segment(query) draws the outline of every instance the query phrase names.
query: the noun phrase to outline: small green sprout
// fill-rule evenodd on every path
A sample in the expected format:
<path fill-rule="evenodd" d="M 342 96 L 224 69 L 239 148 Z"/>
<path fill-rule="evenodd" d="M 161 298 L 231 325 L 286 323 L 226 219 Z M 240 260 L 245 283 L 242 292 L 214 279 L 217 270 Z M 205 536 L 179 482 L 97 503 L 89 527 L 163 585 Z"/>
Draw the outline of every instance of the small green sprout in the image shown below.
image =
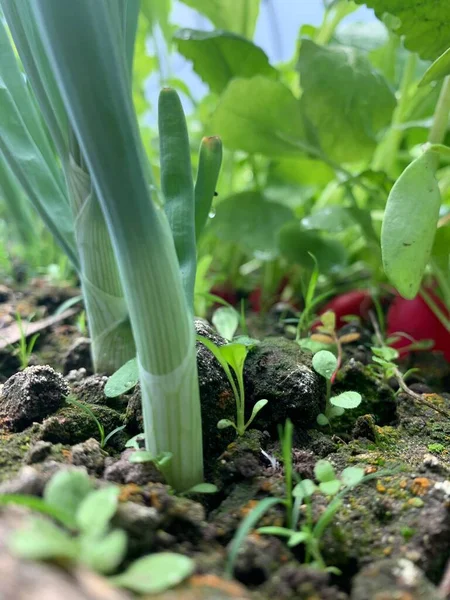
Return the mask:
<path fill-rule="evenodd" d="M 255 340 L 246 337 L 236 338 L 241 341 L 232 342 L 218 347 L 214 342 L 202 336 L 197 336 L 197 339 L 209 349 L 221 365 L 227 377 L 233 391 L 236 403 L 236 422 L 226 419 L 220 420 L 216 426 L 220 429 L 224 429 L 232 426 L 240 436 L 244 434 L 259 412 L 268 402 L 266 399 L 258 400 L 253 407 L 251 415 L 247 422 L 245 422 L 245 389 L 243 376 L 245 359 L 249 351 L 255 344 Z M 232 372 L 233 371 L 237 380 L 237 385 Z"/>
<path fill-rule="evenodd" d="M 37 340 L 40 334 L 38 333 L 33 334 L 27 342 L 27 331 L 28 327 L 31 322 L 32 316 L 26 321 L 26 329 L 24 326 L 21 315 L 17 312 L 15 316 L 15 320 L 19 331 L 20 338 L 16 347 L 12 346 L 13 352 L 15 356 L 18 356 L 20 363 L 20 369 L 23 370 L 29 366 L 30 359 Z"/>
<path fill-rule="evenodd" d="M 22 558 L 30 560 L 59 561 L 63 560 L 72 564 L 81 564 L 103 575 L 110 575 L 116 572 L 126 557 L 128 543 L 126 531 L 119 529 L 111 529 L 111 521 L 118 509 L 120 487 L 109 485 L 95 490 L 88 474 L 79 470 L 62 470 L 55 474 L 46 486 L 43 498 L 24 495 L 0 495 L 0 505 L 19 504 L 51 517 L 59 524 L 42 517 L 32 517 L 24 528 L 13 533 L 10 542 L 11 551 Z M 176 585 L 191 575 L 194 569 L 194 562 L 191 558 L 170 552 L 162 552 L 143 557 L 130 564 L 126 570 L 109 578 L 112 584 L 139 593 L 160 593 Z"/>
<path fill-rule="evenodd" d="M 318 425 L 329 425 L 334 418 L 342 415 L 345 410 L 352 409 L 358 407 L 362 400 L 361 396 L 358 392 L 350 391 L 346 391 L 336 396 L 331 396 L 331 390 L 332 380 L 338 366 L 338 361 L 332 353 L 326 350 L 321 350 L 314 355 L 312 361 L 313 367 L 316 372 L 326 379 L 326 404 L 325 413 L 320 413 L 317 418 Z"/>
<path fill-rule="evenodd" d="M 87 414 L 93 419 L 97 426 L 99 432 L 100 438 L 100 446 L 102 449 L 105 448 L 109 440 L 115 435 L 120 432 L 124 430 L 126 426 L 125 424 L 117 427 L 108 434 L 106 435 L 104 427 L 102 423 L 98 419 L 92 410 L 88 405 L 77 400 L 73 396 L 69 396 L 65 398 L 67 403 L 72 404 L 83 411 Z"/>

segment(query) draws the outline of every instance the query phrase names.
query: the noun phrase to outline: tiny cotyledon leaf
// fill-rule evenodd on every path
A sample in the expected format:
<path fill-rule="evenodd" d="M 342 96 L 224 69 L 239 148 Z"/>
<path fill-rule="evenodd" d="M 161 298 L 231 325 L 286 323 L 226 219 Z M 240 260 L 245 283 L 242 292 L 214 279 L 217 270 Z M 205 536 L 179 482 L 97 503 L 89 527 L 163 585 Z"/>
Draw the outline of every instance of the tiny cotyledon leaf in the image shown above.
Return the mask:
<path fill-rule="evenodd" d="M 441 201 L 440 193 L 435 173 L 438 164 L 436 154 L 428 151 L 412 162 L 399 177 L 392 189 L 387 202 L 381 233 L 381 241 L 383 264 L 386 274 L 401 295 L 408 299 L 414 298 L 419 290 L 423 274 L 431 254 L 438 220 Z"/>

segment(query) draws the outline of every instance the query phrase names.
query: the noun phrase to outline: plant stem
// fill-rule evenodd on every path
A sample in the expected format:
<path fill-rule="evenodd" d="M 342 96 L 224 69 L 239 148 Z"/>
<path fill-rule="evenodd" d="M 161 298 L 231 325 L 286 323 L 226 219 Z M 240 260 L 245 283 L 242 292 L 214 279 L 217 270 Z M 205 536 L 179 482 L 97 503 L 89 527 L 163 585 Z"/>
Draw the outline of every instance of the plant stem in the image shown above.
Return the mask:
<path fill-rule="evenodd" d="M 399 127 L 407 119 L 410 109 L 410 101 L 418 86 L 415 86 L 413 93 L 411 89 L 414 81 L 418 57 L 416 53 L 410 53 L 408 57 L 406 65 L 400 85 L 399 102 L 393 114 L 391 125 L 376 151 L 372 165 L 373 170 L 384 170 L 391 176 L 395 177 L 398 151 L 405 132 Z"/>
<path fill-rule="evenodd" d="M 450 76 L 447 76 L 444 80 L 438 100 L 434 114 L 433 123 L 428 136 L 428 143 L 437 144 L 443 143 L 447 131 L 450 109 Z"/>

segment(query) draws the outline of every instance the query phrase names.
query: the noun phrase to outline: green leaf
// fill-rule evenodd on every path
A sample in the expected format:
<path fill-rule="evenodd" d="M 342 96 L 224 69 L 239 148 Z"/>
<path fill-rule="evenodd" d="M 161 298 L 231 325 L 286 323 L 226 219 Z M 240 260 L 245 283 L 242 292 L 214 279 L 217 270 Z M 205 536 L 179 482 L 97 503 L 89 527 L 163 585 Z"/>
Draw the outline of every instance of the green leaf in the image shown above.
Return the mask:
<path fill-rule="evenodd" d="M 188 306 L 193 310 L 196 264 L 195 205 L 189 139 L 186 120 L 180 98 L 175 90 L 168 88 L 164 88 L 159 95 L 158 112 L 158 124 L 160 147 L 160 158 L 161 186 L 165 201 L 164 208 L 173 236 Z"/>
<path fill-rule="evenodd" d="M 139 380 L 138 367 L 136 357 L 127 362 L 119 369 L 115 373 L 109 377 L 104 389 L 105 396 L 109 398 L 114 398 L 123 394 L 135 387 Z"/>
<path fill-rule="evenodd" d="M 292 533 L 292 530 L 287 528 L 276 526 L 265 526 L 257 529 L 258 534 L 272 535 L 276 535 L 282 537 L 291 537 Z"/>
<path fill-rule="evenodd" d="M 301 43 L 299 63 L 298 64 L 303 92 L 301 103 L 305 116 L 314 127 L 321 149 L 332 159 L 339 162 L 357 162 L 370 159 L 377 142 L 377 134 L 390 123 L 396 103 L 394 94 L 382 75 L 375 71 L 366 57 L 353 48 L 320 46 L 307 39 L 303 39 Z"/>
<path fill-rule="evenodd" d="M 158 24 L 167 42 L 170 42 L 172 35 L 172 28 L 170 25 L 169 19 L 172 6 L 171 0 L 141 0 L 141 12 L 147 20 L 152 31 Z"/>
<path fill-rule="evenodd" d="M 249 426 L 253 421 L 259 412 L 268 404 L 268 400 L 266 399 L 261 399 L 256 402 L 253 407 L 251 415 L 244 428 L 248 428 Z"/>
<path fill-rule="evenodd" d="M 436 154 L 429 152 L 425 152 L 408 166 L 393 186 L 386 205 L 381 234 L 381 242 L 383 265 L 388 278 L 402 296 L 408 299 L 414 298 L 418 293 L 426 266 L 430 258 L 439 217 L 441 198 L 438 183 L 434 175 L 437 167 Z"/>
<path fill-rule="evenodd" d="M 107 530 L 110 521 L 114 515 L 117 509 L 120 490 L 117 486 L 107 486 L 107 487 L 91 492 L 83 501 L 78 508 L 76 516 L 77 525 L 82 532 L 94 536 L 100 536 Z"/>
<path fill-rule="evenodd" d="M 355 408 L 360 405 L 362 399 L 361 395 L 357 392 L 351 391 L 346 391 L 336 396 L 330 398 L 330 403 L 335 406 L 345 409 L 351 409 Z"/>
<path fill-rule="evenodd" d="M 195 568 L 195 563 L 191 558 L 179 554 L 168 552 L 162 552 L 146 556 L 135 561 L 124 572 L 117 576 L 111 578 L 111 581 L 114 585 L 126 588 L 134 592 L 142 594 L 149 593 L 154 594 L 161 593 L 177 585 L 192 574 Z"/>
<path fill-rule="evenodd" d="M 288 547 L 294 547 L 309 540 L 311 536 L 311 534 L 307 532 L 295 532 L 297 533 L 293 533 L 287 543 Z"/>
<path fill-rule="evenodd" d="M 238 376 L 243 372 L 244 364 L 247 355 L 249 351 L 249 347 L 243 344 L 233 342 L 233 343 L 226 344 L 220 347 L 220 351 L 222 355 L 227 362 Z"/>
<path fill-rule="evenodd" d="M 325 274 L 341 268 L 347 263 L 347 253 L 343 245 L 339 242 L 315 231 L 303 229 L 300 223 L 295 222 L 287 223 L 279 230 L 278 239 L 278 245 L 281 253 L 290 263 L 299 264 L 310 270 L 314 270 L 314 261 L 311 256 L 311 253 L 315 258 L 319 266 L 320 273 Z"/>
<path fill-rule="evenodd" d="M 434 81 L 442 79 L 450 74 L 450 47 L 439 57 L 433 63 L 427 70 L 423 76 L 419 83 L 419 87 L 426 85 Z"/>
<path fill-rule="evenodd" d="M 397 18 L 395 32 L 400 36 L 405 36 L 405 45 L 410 51 L 418 53 L 424 60 L 434 60 L 448 49 L 450 37 L 450 4 L 445 0 L 354 0 L 359 4 L 365 4 L 369 7 L 374 9 L 378 18 L 383 21 L 384 13 L 388 13 Z"/>
<path fill-rule="evenodd" d="M 317 489 L 317 487 L 314 482 L 310 479 L 305 479 L 297 483 L 292 492 L 293 497 L 297 498 L 299 497 L 303 499 L 311 497 Z"/>
<path fill-rule="evenodd" d="M 115 571 L 125 557 L 127 546 L 127 535 L 125 531 L 117 529 L 101 537 L 89 534 L 80 536 L 80 560 L 86 565 L 95 571 L 102 574 L 108 574 Z"/>
<path fill-rule="evenodd" d="M 174 40 L 180 53 L 193 62 L 194 70 L 210 88 L 213 92 L 221 93 L 232 79 L 239 77 L 248 78 L 258 75 L 262 75 L 272 78 L 277 78 L 277 71 L 270 66 L 268 58 L 264 51 L 244 37 L 225 31 L 218 31 L 208 32 L 189 29 L 182 29 L 176 33 Z"/>
<path fill-rule="evenodd" d="M 330 233 L 337 233 L 345 230 L 354 225 L 355 223 L 350 211 L 346 207 L 337 205 L 335 206 L 328 206 L 316 212 L 314 212 L 301 220 L 301 226 L 307 229 L 311 229 L 324 230 Z"/>
<path fill-rule="evenodd" d="M 299 146 L 305 136 L 303 118 L 301 114 L 299 103 L 290 90 L 280 82 L 259 75 L 249 79 L 238 78 L 231 81 L 223 93 L 210 125 L 210 129 L 220 136 L 225 146 L 230 149 L 241 150 L 251 153 L 260 153 L 271 157 L 275 157 L 298 154 L 304 149 Z"/>
<path fill-rule="evenodd" d="M 73 515 L 65 510 L 53 506 L 41 498 L 34 496 L 22 494 L 0 494 L 0 506 L 5 506 L 11 504 L 20 506 L 24 506 L 32 510 L 49 516 L 56 520 L 69 529 L 75 529 L 75 519 Z"/>
<path fill-rule="evenodd" d="M 386 361 L 395 361 L 399 356 L 399 351 L 394 348 L 387 346 L 383 346 L 379 347 L 370 347 L 374 355 L 383 359 Z"/>
<path fill-rule="evenodd" d="M 330 380 L 337 367 L 337 359 L 334 354 L 326 350 L 322 350 L 313 355 L 312 363 L 314 370 L 327 380 Z"/>
<path fill-rule="evenodd" d="M 236 429 L 236 425 L 231 420 L 227 419 L 220 419 L 217 424 L 217 428 L 220 430 L 230 428 L 228 427 L 232 427 Z"/>
<path fill-rule="evenodd" d="M 29 521 L 28 526 L 13 533 L 10 543 L 11 550 L 22 558 L 32 560 L 43 560 L 59 558 L 67 558 L 71 560 L 75 559 L 78 554 L 78 544 L 74 538 L 50 521 L 38 518 L 34 518 Z"/>
<path fill-rule="evenodd" d="M 207 222 L 215 192 L 219 176 L 223 152 L 221 139 L 217 136 L 204 137 L 201 142 L 199 153 L 197 175 L 194 189 L 195 203 L 195 228 L 196 240 L 198 241 Z M 197 264 L 197 269 L 196 286 L 202 261 L 206 259 L 203 256 Z"/>
<path fill-rule="evenodd" d="M 232 577 L 236 560 L 243 542 L 248 534 L 256 525 L 261 518 L 269 509 L 278 504 L 284 504 L 284 501 L 278 498 L 268 497 L 259 502 L 245 517 L 243 521 L 240 524 L 229 546 L 228 557 L 225 568 L 225 573 L 227 577 Z"/>
<path fill-rule="evenodd" d="M 330 495 L 330 496 L 334 495 L 339 491 L 340 487 L 341 484 L 339 480 L 333 480 L 331 481 L 322 482 L 319 484 L 319 488 L 322 493 L 326 495 Z"/>
<path fill-rule="evenodd" d="M 336 474 L 334 469 L 331 463 L 327 460 L 321 459 L 315 464 L 314 471 L 316 477 L 321 483 L 328 482 L 336 480 Z"/>
<path fill-rule="evenodd" d="M 321 426 L 325 426 L 330 424 L 330 422 L 326 415 L 322 413 L 321 413 L 317 416 L 316 420 L 317 424 Z"/>
<path fill-rule="evenodd" d="M 260 0 L 239 0 L 239 2 L 231 2 L 228 0 L 181 0 L 187 5 L 201 13 L 207 17 L 217 29 L 221 29 L 239 34 L 250 39 L 252 38 L 254 32 L 259 11 Z"/>
<path fill-rule="evenodd" d="M 218 492 L 218 488 L 216 485 L 209 483 L 201 483 L 194 486 L 185 492 L 185 494 L 214 494 Z"/>
<path fill-rule="evenodd" d="M 327 409 L 327 414 L 329 419 L 332 419 L 343 415 L 345 411 L 344 408 L 336 406 L 332 406 Z"/>
<path fill-rule="evenodd" d="M 85 471 L 71 469 L 73 470 L 63 470 L 56 473 L 46 485 L 43 496 L 45 501 L 51 506 L 75 516 L 79 507 L 86 497 L 91 493 L 93 488 L 91 480 Z"/>
<path fill-rule="evenodd" d="M 353 487 L 359 484 L 363 480 L 365 473 L 363 468 L 357 467 L 348 467 L 342 471 L 340 478 L 342 483 L 347 487 Z"/>
<path fill-rule="evenodd" d="M 239 324 L 239 314 L 232 306 L 225 306 L 217 309 L 214 312 L 211 320 L 219 335 L 231 342 Z"/>
<path fill-rule="evenodd" d="M 78 260 L 74 238 L 72 216 L 65 189 L 61 172 L 58 167 L 51 148 L 48 143 L 47 133 L 42 127 L 42 123 L 36 109 L 35 100 L 31 95 L 25 79 L 16 60 L 2 21 L 0 27 L 0 53 L 2 58 L 0 62 L 0 111 L 4 122 L 0 132 L 0 151 L 2 157 L 30 200 L 44 222 L 73 263 L 77 268 Z"/>
<path fill-rule="evenodd" d="M 293 214 L 291 210 L 281 204 L 267 201 L 259 192 L 252 192 L 248 191 L 233 195 L 220 202 L 216 209 L 216 214 L 213 220 L 211 230 L 220 240 L 237 244 L 251 252 L 261 254 L 268 259 L 276 256 L 278 252 L 277 247 L 277 233 L 282 226 L 293 219 Z"/>

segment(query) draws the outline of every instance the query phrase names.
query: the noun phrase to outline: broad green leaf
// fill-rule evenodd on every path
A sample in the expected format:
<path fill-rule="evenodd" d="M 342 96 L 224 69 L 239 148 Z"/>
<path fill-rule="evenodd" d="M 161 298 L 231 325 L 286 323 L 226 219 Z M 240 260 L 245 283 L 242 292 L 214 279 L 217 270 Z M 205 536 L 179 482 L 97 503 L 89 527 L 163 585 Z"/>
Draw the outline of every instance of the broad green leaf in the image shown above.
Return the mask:
<path fill-rule="evenodd" d="M 337 367 L 337 359 L 334 354 L 326 350 L 322 350 L 313 355 L 312 364 L 315 371 L 328 380 L 330 380 Z"/>
<path fill-rule="evenodd" d="M 176 33 L 174 38 L 180 53 L 192 62 L 195 71 L 210 88 L 213 92 L 221 93 L 232 79 L 239 77 L 248 78 L 258 75 L 276 78 L 277 72 L 269 63 L 268 57 L 263 50 L 244 37 L 225 31 L 218 31 L 208 32 L 189 29 L 182 29 Z"/>
<path fill-rule="evenodd" d="M 342 483 L 347 487 L 353 487 L 359 484 L 363 480 L 365 473 L 363 468 L 357 467 L 348 467 L 342 471 L 340 478 Z"/>
<path fill-rule="evenodd" d="M 112 583 L 117 586 L 123 587 L 137 593 L 144 594 L 149 593 L 154 594 L 161 593 L 179 584 L 194 572 L 195 565 L 194 561 L 190 557 L 170 552 L 162 552 L 146 556 L 135 561 L 124 572 L 117 576 L 111 578 Z"/>
<path fill-rule="evenodd" d="M 141 12 L 147 20 L 152 31 L 153 31 L 156 26 L 159 26 L 167 42 L 170 42 L 171 38 L 172 30 L 169 20 L 172 4 L 171 0 L 141 0 Z"/>
<path fill-rule="evenodd" d="M 243 344 L 237 343 L 230 343 L 224 345 L 220 347 L 220 351 L 223 357 L 232 368 L 238 376 L 243 372 L 244 363 L 249 350 L 249 347 Z"/>
<path fill-rule="evenodd" d="M 322 459 L 315 464 L 314 471 L 316 478 L 322 483 L 334 481 L 336 480 L 336 474 L 334 468 L 330 462 L 326 460 Z"/>
<path fill-rule="evenodd" d="M 333 419 L 334 417 L 338 417 L 343 415 L 345 411 L 345 409 L 339 406 L 332 406 L 327 409 L 327 414 L 329 418 L 329 419 Z"/>
<path fill-rule="evenodd" d="M 448 75 L 450 75 L 450 47 L 427 69 L 418 86 L 422 86 L 437 80 L 442 79 Z"/>
<path fill-rule="evenodd" d="M 211 320 L 219 335 L 229 341 L 231 341 L 238 327 L 240 317 L 238 312 L 232 306 L 226 306 L 216 309 L 214 312 Z"/>
<path fill-rule="evenodd" d="M 10 546 L 13 552 L 22 558 L 32 560 L 46 560 L 51 559 L 64 558 L 72 560 L 76 558 L 78 554 L 78 545 L 76 540 L 63 530 L 50 521 L 38 518 L 33 518 L 28 522 L 28 526 L 13 533 L 10 543 Z"/>
<path fill-rule="evenodd" d="M 74 516 L 80 505 L 90 492 L 92 492 L 93 486 L 89 477 L 85 471 L 73 469 L 69 470 L 61 470 L 54 475 L 46 485 L 43 496 L 45 501 L 50 505 Z"/>
<path fill-rule="evenodd" d="M 248 79 L 237 78 L 231 81 L 223 93 L 221 99 L 210 124 L 210 130 L 221 137 L 225 146 L 231 149 L 264 154 L 271 157 L 277 157 L 302 153 L 301 144 L 305 137 L 303 118 L 301 114 L 299 103 L 290 90 L 280 82 L 263 76 L 259 75 Z"/>
<path fill-rule="evenodd" d="M 330 233 L 336 233 L 345 230 L 355 224 L 355 222 L 350 212 L 346 207 L 337 205 L 335 206 L 328 206 L 316 212 L 314 212 L 301 220 L 301 224 L 305 229 L 322 230 L 328 231 Z"/>
<path fill-rule="evenodd" d="M 381 234 L 381 242 L 383 265 L 388 278 L 402 296 L 408 299 L 414 298 L 419 290 L 424 272 L 431 255 L 439 214 L 441 199 L 438 183 L 435 177 L 437 164 L 435 153 L 425 152 L 408 166 L 393 186 L 386 205 Z"/>
<path fill-rule="evenodd" d="M 317 487 L 313 481 L 309 479 L 305 479 L 297 483 L 292 492 L 293 497 L 309 498 L 316 491 Z"/>
<path fill-rule="evenodd" d="M 253 36 L 259 11 L 260 0 L 240 0 L 236 1 L 224 0 L 181 0 L 187 5 L 206 16 L 216 28 L 236 33 L 251 39 Z"/>
<path fill-rule="evenodd" d="M 389 124 L 396 104 L 395 96 L 383 76 L 375 71 L 366 57 L 353 48 L 320 46 L 307 39 L 303 39 L 301 43 L 299 63 L 300 81 L 303 92 L 301 99 L 301 105 L 305 115 L 314 128 L 322 150 L 335 161 L 344 162 L 359 162 L 370 159 L 377 142 L 377 134 Z"/>
<path fill-rule="evenodd" d="M 354 0 L 359 4 L 365 4 L 369 7 L 374 9 L 378 19 L 383 20 L 384 13 L 388 13 L 397 18 L 396 33 L 400 36 L 405 36 L 405 45 L 410 51 L 419 53 L 424 60 L 434 60 L 448 49 L 450 37 L 450 3 L 446 0 Z"/>
<path fill-rule="evenodd" d="M 137 360 L 133 358 L 125 364 L 112 375 L 109 377 L 104 389 L 104 392 L 107 397 L 112 398 L 122 395 L 134 387 L 135 387 L 139 379 Z"/>
<path fill-rule="evenodd" d="M 346 391 L 336 396 L 330 397 L 330 403 L 335 406 L 340 408 L 347 409 L 352 409 L 357 407 L 361 403 L 362 399 L 361 395 L 357 392 L 351 391 Z"/>
<path fill-rule="evenodd" d="M 277 255 L 277 233 L 283 225 L 293 220 L 294 216 L 291 210 L 287 207 L 277 203 L 268 201 L 258 192 L 249 191 L 233 195 L 220 202 L 216 209 L 216 214 L 212 222 L 211 230 L 220 240 L 237 244 L 247 250 L 264 256 L 271 259 Z"/>
<path fill-rule="evenodd" d="M 317 424 L 321 426 L 325 426 L 330 424 L 329 420 L 325 414 L 321 413 L 317 416 L 316 420 Z"/>
<path fill-rule="evenodd" d="M 319 488 L 322 493 L 326 495 L 330 495 L 330 496 L 334 495 L 339 491 L 341 484 L 339 480 L 331 480 L 333 481 L 323 482 L 319 484 Z"/>
<path fill-rule="evenodd" d="M 117 509 L 120 490 L 117 486 L 108 486 L 92 492 L 85 498 L 79 506 L 76 515 L 77 525 L 82 532 L 93 536 L 99 536 L 106 532 L 110 521 L 114 515 Z"/>
<path fill-rule="evenodd" d="M 291 263 L 299 264 L 308 269 L 312 270 L 315 266 L 311 254 L 315 257 L 319 266 L 319 270 L 322 275 L 333 271 L 345 265 L 347 261 L 347 254 L 343 245 L 339 242 L 315 231 L 303 229 L 300 223 L 294 222 L 286 224 L 279 230 L 278 243 L 281 254 Z"/>
<path fill-rule="evenodd" d="M 127 548 L 127 535 L 125 531 L 116 529 L 104 536 L 96 537 L 98 536 L 88 534 L 80 537 L 80 560 L 91 569 L 102 574 L 108 574 L 114 572 L 123 560 L 125 556 Z M 99 504 L 98 513 L 102 510 Z"/>

